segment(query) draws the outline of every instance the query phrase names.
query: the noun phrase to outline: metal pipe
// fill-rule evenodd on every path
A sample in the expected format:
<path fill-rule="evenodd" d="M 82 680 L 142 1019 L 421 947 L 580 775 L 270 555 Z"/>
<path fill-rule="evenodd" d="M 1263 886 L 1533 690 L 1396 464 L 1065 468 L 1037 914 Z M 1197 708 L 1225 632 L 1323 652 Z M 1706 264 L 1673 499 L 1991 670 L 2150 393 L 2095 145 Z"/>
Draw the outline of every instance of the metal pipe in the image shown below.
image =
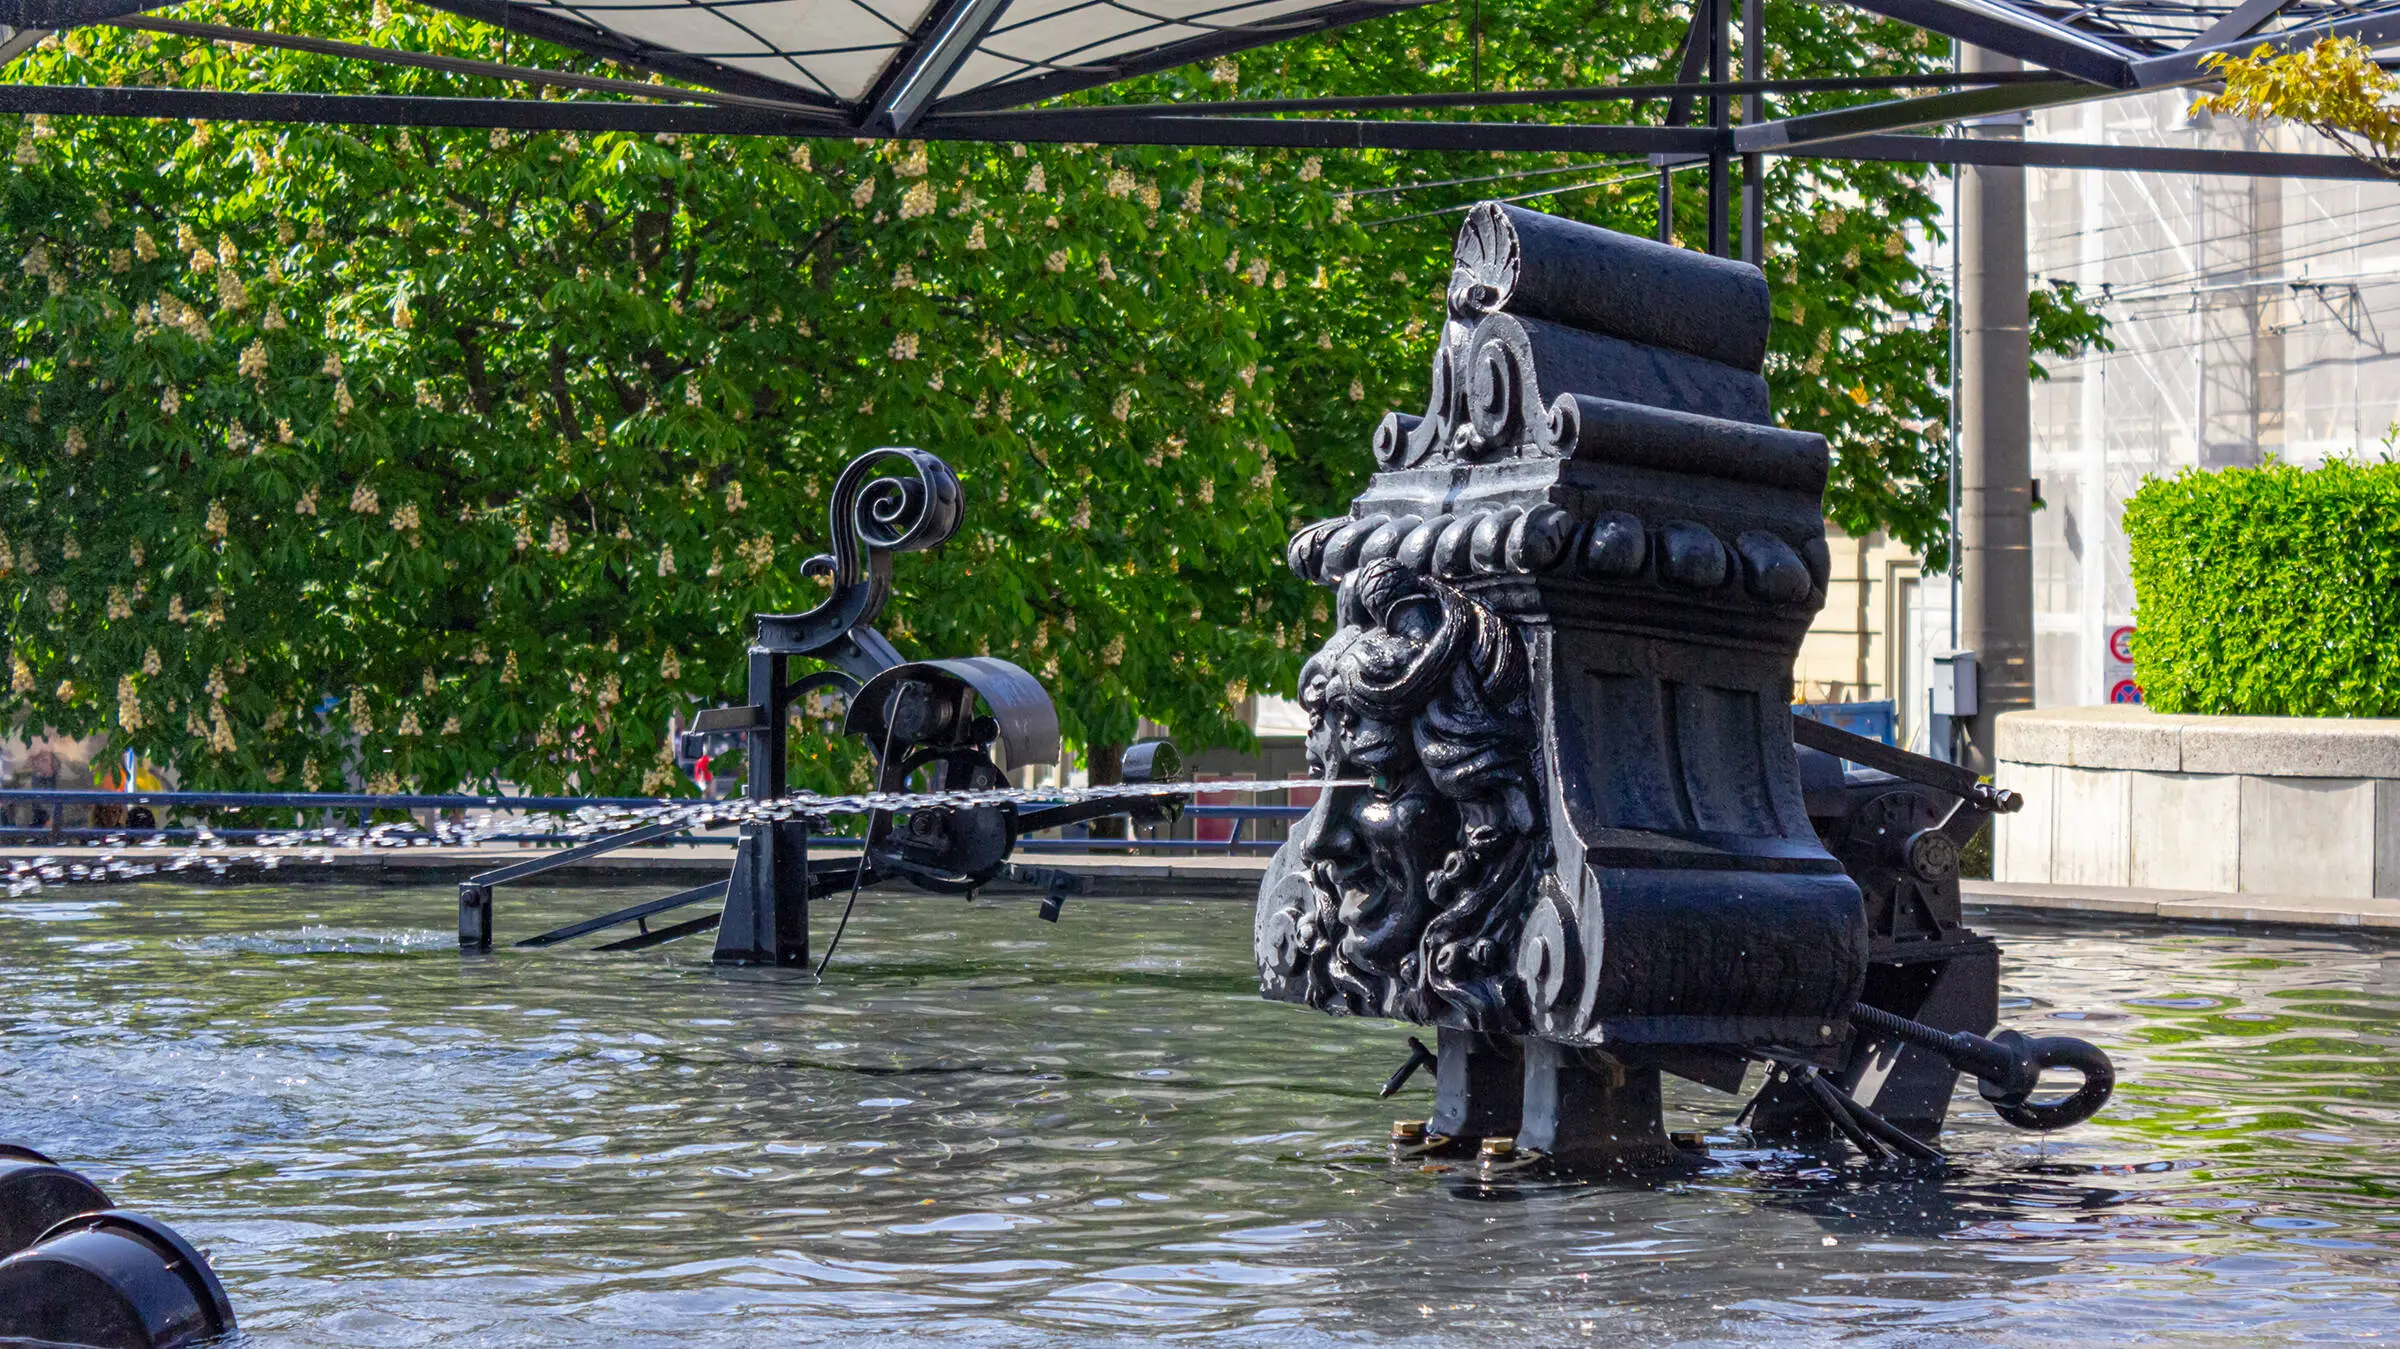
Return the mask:
<path fill-rule="evenodd" d="M 1988 775 L 1996 765 L 1993 738 L 1998 715 L 2034 706 L 2031 534 L 2028 268 L 2024 171 L 2021 167 L 1977 166 L 1960 170 L 1960 235 L 1963 263 L 1959 304 L 1960 374 L 1958 487 L 1959 646 L 1976 654 L 1978 685 L 1973 716 L 1962 718 L 1964 767 Z M 2016 60 L 1966 46 L 1961 66 L 1974 71 L 2018 69 Z M 1985 140 L 2023 140 L 2022 125 L 2011 119 L 1966 128 L 1968 136 Z"/>

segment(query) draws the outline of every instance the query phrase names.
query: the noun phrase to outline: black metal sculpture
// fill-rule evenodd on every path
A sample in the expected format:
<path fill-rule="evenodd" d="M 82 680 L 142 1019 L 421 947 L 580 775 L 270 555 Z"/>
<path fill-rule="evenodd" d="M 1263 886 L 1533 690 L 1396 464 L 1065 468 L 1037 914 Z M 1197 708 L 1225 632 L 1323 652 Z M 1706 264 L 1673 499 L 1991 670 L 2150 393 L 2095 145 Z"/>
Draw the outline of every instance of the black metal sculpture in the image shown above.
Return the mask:
<path fill-rule="evenodd" d="M 2085 1117 L 2107 1096 L 2106 1061 L 2082 1042 L 1949 1041 L 1991 1028 L 1997 949 L 1957 925 L 1956 848 L 2004 798 L 1956 770 L 1847 736 L 1850 759 L 1904 770 L 1856 782 L 1819 754 L 1804 779 L 1790 710 L 1793 660 L 1827 585 L 1824 440 L 1774 426 L 1764 377 L 1769 291 L 1755 268 L 1489 202 L 1462 229 L 1426 415 L 1388 415 L 1374 438 L 1379 470 L 1345 516 L 1301 529 L 1288 550 L 1298 573 L 1338 588 L 1338 630 L 1301 676 L 1313 771 L 1371 785 L 1329 788 L 1275 858 L 1260 891 L 1255 936 L 1264 994 L 1333 1012 L 1393 1017 L 1438 1027 L 1436 1113 L 1422 1131 L 1436 1140 L 1501 1139 L 1558 1158 L 1644 1166 L 1676 1156 L 1658 1116 L 1661 1071 L 1733 1091 L 1754 1059 L 1776 1073 L 1753 1114 L 1763 1133 L 1838 1130 L 1871 1151 L 1924 1152 L 1961 1066 L 1991 1080 L 2010 1118 L 2047 1127 Z M 2044 1063 L 2083 1069 L 2086 1090 L 2051 1108 L 2027 1105 Z M 1909 1105 L 1896 1125 L 1858 1098 L 1868 1080 Z"/>
<path fill-rule="evenodd" d="M 814 693 L 835 693 L 848 704 L 843 732 L 861 738 L 873 760 L 872 790 L 879 793 L 987 792 L 1008 787 L 1005 767 L 1055 762 L 1060 745 L 1055 709 L 1042 685 L 1022 668 L 993 656 L 909 662 L 872 626 L 889 597 L 893 555 L 933 548 L 950 538 L 963 518 L 965 494 L 948 464 L 922 449 L 882 448 L 858 456 L 838 475 L 829 504 L 832 551 L 803 563 L 804 574 L 830 577 L 830 594 L 805 614 L 759 614 L 748 656 L 749 702 L 700 712 L 686 736 L 689 742 L 739 734 L 745 746 L 745 795 L 754 806 L 785 799 L 792 712 Z M 813 900 L 897 880 L 936 892 L 969 892 L 1008 872 L 1052 890 L 1042 916 L 1056 920 L 1060 898 L 1081 884 L 1066 873 L 1009 864 L 1021 836 L 1115 813 L 1150 822 L 1174 819 L 1180 796 L 1042 804 L 920 802 L 905 810 L 874 810 L 854 856 L 812 860 L 808 837 L 825 822 L 802 807 L 744 821 L 730 878 L 526 938 L 520 946 L 545 946 L 633 922 L 641 931 L 599 949 L 631 950 L 716 930 L 715 961 L 730 964 L 807 965 L 811 956 L 808 906 Z M 477 950 L 492 944 L 494 887 L 631 844 L 654 841 L 694 827 L 688 815 L 478 876 L 460 885 L 460 944 Z M 1180 757 L 1167 741 L 1145 741 L 1126 751 L 1123 780 L 1133 784 L 1170 782 L 1180 774 Z M 721 912 L 653 929 L 650 917 L 722 897 Z M 819 667 L 794 678 L 795 660 Z"/>

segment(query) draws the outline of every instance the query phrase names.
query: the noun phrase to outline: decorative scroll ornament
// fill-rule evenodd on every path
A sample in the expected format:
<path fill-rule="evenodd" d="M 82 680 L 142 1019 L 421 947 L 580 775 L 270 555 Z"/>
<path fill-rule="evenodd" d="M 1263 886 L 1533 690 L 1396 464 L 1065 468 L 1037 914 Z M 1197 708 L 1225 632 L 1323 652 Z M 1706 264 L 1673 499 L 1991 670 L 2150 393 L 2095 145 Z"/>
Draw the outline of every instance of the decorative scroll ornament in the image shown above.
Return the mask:
<path fill-rule="evenodd" d="M 1529 659 L 1513 623 L 1451 586 L 1385 559 L 1351 574 L 1339 590 L 1340 629 L 1302 669 L 1300 694 L 1310 719 L 1309 766 L 1321 779 L 1367 778 L 1369 786 L 1330 787 L 1331 797 L 1276 859 L 1280 873 L 1263 890 L 1257 931 L 1261 974 L 1278 995 L 1328 1010 L 1496 1031 L 1521 1029 L 1525 997 L 1512 967 L 1514 946 L 1544 854 Z"/>
<path fill-rule="evenodd" d="M 759 614 L 761 645 L 825 657 L 846 670 L 853 684 L 897 663 L 900 658 L 871 627 L 890 596 L 892 554 L 937 548 L 954 534 L 965 514 L 965 493 L 953 470 L 937 456 L 915 448 L 885 447 L 866 452 L 849 462 L 835 482 L 828 507 L 832 552 L 811 557 L 801 565 L 804 576 L 831 576 L 832 594 L 805 614 Z"/>

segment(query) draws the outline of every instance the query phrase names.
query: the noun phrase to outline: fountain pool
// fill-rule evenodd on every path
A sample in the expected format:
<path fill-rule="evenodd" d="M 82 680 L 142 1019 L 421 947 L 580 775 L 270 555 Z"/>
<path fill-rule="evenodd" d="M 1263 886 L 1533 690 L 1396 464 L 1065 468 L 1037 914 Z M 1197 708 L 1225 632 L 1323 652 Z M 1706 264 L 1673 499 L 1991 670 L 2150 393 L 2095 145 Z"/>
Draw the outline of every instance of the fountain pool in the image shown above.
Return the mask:
<path fill-rule="evenodd" d="M 1657 1186 L 1508 1183 L 1387 1160 L 1390 1121 L 1426 1113 L 1426 1077 L 1390 1102 L 1373 1093 L 1405 1053 L 1406 1027 L 1304 1014 L 1257 997 L 1249 904 L 1188 895 L 1073 902 L 1060 926 L 1035 922 L 1033 900 L 869 896 L 821 988 L 790 972 L 712 968 L 705 940 L 622 957 L 557 948 L 461 958 L 448 889 L 150 885 L 48 891 L 0 905 L 0 1135 L 37 1145 L 208 1248 L 254 1346 L 964 1344 L 1156 1342 L 1445 1344 L 2255 1344 L 2400 1336 L 2400 944 L 2365 936 L 1979 918 L 2004 947 L 2003 1023 L 2094 1040 L 2119 1066 L 2118 1098 L 2095 1122 L 2047 1139 L 2003 1127 L 1967 1087 L 1953 1112 L 1947 1177 L 1885 1177 L 1839 1161 L 1752 1149 L 1732 1121 L 1736 1099 L 1672 1086 L 1670 1127 L 1707 1133 L 1716 1164 Z M 526 931 L 648 895 L 582 890 L 511 894 Z"/>

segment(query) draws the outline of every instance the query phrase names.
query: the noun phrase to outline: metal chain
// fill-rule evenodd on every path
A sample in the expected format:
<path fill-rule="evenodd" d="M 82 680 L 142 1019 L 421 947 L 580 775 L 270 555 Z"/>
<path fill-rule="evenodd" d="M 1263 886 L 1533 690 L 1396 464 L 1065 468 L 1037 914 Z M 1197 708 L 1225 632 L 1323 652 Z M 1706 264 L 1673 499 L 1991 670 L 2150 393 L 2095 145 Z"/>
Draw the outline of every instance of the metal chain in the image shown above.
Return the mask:
<path fill-rule="evenodd" d="M 560 821 L 551 832 L 563 842 L 588 841 L 616 833 L 664 824 L 679 826 L 674 832 L 750 823 L 940 808 L 969 809 L 1013 805 L 1073 804 L 1101 800 L 1132 800 L 1211 793 L 1252 793 L 1364 785 L 1363 779 L 1301 778 L 935 791 L 918 793 L 876 792 L 830 795 L 808 792 L 761 800 L 694 801 L 642 808 L 589 806 Z M 172 850 L 163 838 L 137 842 L 132 836 L 87 861 L 50 854 L 12 860 L 5 877 L 8 898 L 20 897 L 54 885 L 104 883 L 200 869 L 220 878 L 243 866 L 271 873 L 288 862 L 328 864 L 338 852 L 440 846 L 477 846 L 496 833 L 524 833 L 523 822 L 505 823 L 501 812 L 490 812 L 479 822 L 387 823 L 364 828 L 299 829 L 258 839 L 241 849 L 204 829 L 190 844 Z"/>

